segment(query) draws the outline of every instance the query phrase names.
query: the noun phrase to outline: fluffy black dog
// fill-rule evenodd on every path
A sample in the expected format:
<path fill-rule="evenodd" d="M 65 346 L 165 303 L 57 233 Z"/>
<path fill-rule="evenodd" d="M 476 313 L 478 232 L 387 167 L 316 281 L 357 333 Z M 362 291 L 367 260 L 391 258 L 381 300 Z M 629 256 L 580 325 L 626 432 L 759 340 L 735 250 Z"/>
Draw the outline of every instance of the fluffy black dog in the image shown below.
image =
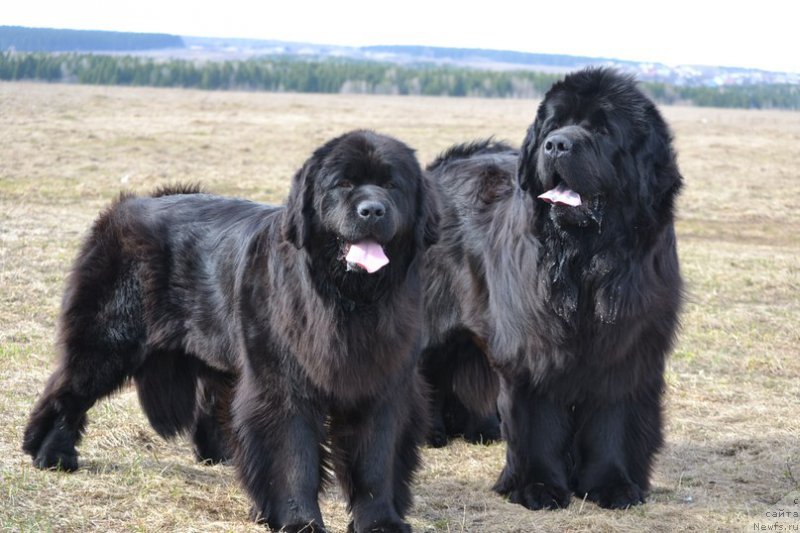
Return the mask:
<path fill-rule="evenodd" d="M 77 469 L 76 445 L 85 429 L 87 409 L 133 377 L 142 406 L 154 428 L 165 437 L 191 431 L 199 458 L 220 460 L 230 448 L 242 482 L 253 501 L 255 518 L 283 531 L 325 531 L 317 498 L 330 468 L 336 473 L 353 514 L 351 530 L 377 532 L 409 531 L 403 518 L 411 502 L 409 483 L 418 464 L 418 446 L 424 437 L 427 405 L 417 368 L 422 309 L 420 269 L 424 250 L 437 238 L 437 214 L 429 188 L 412 150 L 393 138 L 359 130 L 334 139 L 318 149 L 295 176 L 285 208 L 201 194 L 190 188 L 160 191 L 153 197 L 124 196 L 98 218 L 77 259 L 65 290 L 60 323 L 60 361 L 31 415 L 22 446 L 39 468 Z"/>
<path fill-rule="evenodd" d="M 669 130 L 656 108 L 630 78 L 606 69 L 588 69 L 571 74 L 548 90 L 519 153 L 500 143 L 487 141 L 454 147 L 428 167 L 442 193 L 442 236 L 427 256 L 431 269 L 426 288 L 426 317 L 429 328 L 424 368 L 447 368 L 455 376 L 462 351 L 450 349 L 451 343 L 472 339 L 473 346 L 484 347 L 500 379 L 499 409 L 503 437 L 507 440 L 507 461 L 494 490 L 531 509 L 566 507 L 573 493 L 609 508 L 623 508 L 645 502 L 654 455 L 662 444 L 663 367 L 676 335 L 682 290 L 673 224 L 675 200 L 682 184 Z M 468 399 L 471 394 L 486 397 L 486 392 L 461 389 L 443 393 Z M 435 374 L 428 379 L 435 385 L 443 379 Z M 474 357 L 469 356 L 470 373 L 475 373 Z"/>

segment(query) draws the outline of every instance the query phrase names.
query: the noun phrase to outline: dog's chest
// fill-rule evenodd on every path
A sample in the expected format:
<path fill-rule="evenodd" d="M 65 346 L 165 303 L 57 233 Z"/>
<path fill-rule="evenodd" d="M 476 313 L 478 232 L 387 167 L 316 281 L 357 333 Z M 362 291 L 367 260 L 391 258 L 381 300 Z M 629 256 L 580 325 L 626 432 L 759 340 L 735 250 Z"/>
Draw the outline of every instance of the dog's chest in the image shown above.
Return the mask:
<path fill-rule="evenodd" d="M 388 309 L 376 309 L 366 312 L 324 313 L 329 315 L 324 326 L 318 323 L 306 330 L 303 335 L 296 337 L 291 350 L 313 385 L 335 400 L 340 400 L 346 403 L 382 395 L 393 381 L 397 379 L 404 369 L 410 366 L 417 336 L 414 332 L 418 325 L 405 323 L 392 315 Z"/>

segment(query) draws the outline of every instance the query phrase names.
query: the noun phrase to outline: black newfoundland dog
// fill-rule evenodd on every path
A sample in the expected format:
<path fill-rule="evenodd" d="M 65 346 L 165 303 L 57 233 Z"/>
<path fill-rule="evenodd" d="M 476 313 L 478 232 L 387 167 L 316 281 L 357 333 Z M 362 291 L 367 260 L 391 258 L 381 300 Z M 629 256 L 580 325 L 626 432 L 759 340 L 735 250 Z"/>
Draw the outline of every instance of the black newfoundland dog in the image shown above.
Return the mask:
<path fill-rule="evenodd" d="M 673 224 L 676 197 L 682 184 L 668 127 L 655 107 L 630 78 L 606 69 L 588 69 L 569 75 L 549 90 L 519 152 L 489 140 L 452 148 L 428 167 L 442 193 L 442 236 L 428 254 L 431 272 L 426 285 L 427 348 L 423 356 L 429 380 L 438 389 L 435 396 L 461 402 L 478 419 L 492 413 L 494 396 L 488 366 L 476 363 L 474 349 L 484 348 L 501 384 L 497 407 L 507 448 L 506 464 L 493 490 L 530 509 L 566 507 L 573 493 L 608 508 L 623 508 L 645 502 L 654 455 L 662 444 L 662 404 L 664 362 L 674 342 L 683 292 Z M 474 406 L 489 398 L 482 411 Z M 466 341 L 470 348 L 452 349 Z"/>
<path fill-rule="evenodd" d="M 352 531 L 395 532 L 411 530 L 402 520 L 411 502 L 409 485 L 418 463 L 418 446 L 424 437 L 427 405 L 417 368 L 422 310 L 421 264 L 424 251 L 438 236 L 436 207 L 413 151 L 395 139 L 363 130 L 337 137 L 317 150 L 295 177 L 285 208 L 201 194 L 191 189 L 161 191 L 153 197 L 124 196 L 98 218 L 77 259 L 65 291 L 60 322 L 60 361 L 31 415 L 22 446 L 39 468 L 77 469 L 76 445 L 85 429 L 88 408 L 133 378 L 143 408 L 154 428 L 165 437 L 190 431 L 200 459 L 221 460 L 229 449 L 243 484 L 253 501 L 255 518 L 280 531 L 325 531 L 317 499 L 329 469 L 335 471 L 353 514 Z"/>

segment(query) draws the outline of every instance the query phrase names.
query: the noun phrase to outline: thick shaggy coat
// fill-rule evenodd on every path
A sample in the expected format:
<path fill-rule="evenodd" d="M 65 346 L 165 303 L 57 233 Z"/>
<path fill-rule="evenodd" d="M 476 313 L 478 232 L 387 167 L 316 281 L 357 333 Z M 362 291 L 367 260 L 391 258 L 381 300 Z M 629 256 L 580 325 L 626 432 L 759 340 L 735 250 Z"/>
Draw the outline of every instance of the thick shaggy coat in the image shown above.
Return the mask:
<path fill-rule="evenodd" d="M 656 108 L 630 78 L 607 69 L 589 69 L 570 74 L 548 91 L 519 152 L 491 140 L 453 147 L 428 167 L 442 193 L 442 236 L 427 256 L 432 269 L 426 287 L 428 334 L 424 368 L 448 368 L 452 376 L 476 373 L 473 355 L 461 370 L 459 353 L 447 347 L 468 338 L 486 351 L 500 381 L 498 407 L 507 448 L 507 461 L 494 490 L 531 509 L 566 507 L 573 492 L 604 507 L 622 508 L 645 501 L 654 455 L 662 444 L 663 367 L 676 335 L 682 290 L 673 224 L 675 200 L 682 184 L 669 130 Z M 488 393 L 464 387 L 435 393 L 460 397 L 466 407 Z M 429 380 L 435 385 L 443 380 L 435 374 Z"/>
<path fill-rule="evenodd" d="M 426 402 L 417 369 L 422 309 L 420 265 L 424 249 L 437 238 L 436 207 L 413 151 L 395 139 L 367 131 L 355 131 L 335 139 L 318 149 L 295 176 L 285 208 L 202 194 L 191 188 L 164 190 L 151 197 L 124 196 L 98 218 L 75 263 L 65 291 L 60 322 L 58 366 L 31 414 L 22 446 L 40 468 L 77 469 L 76 445 L 85 429 L 87 409 L 132 378 L 137 387 L 142 406 L 154 428 L 165 438 L 185 431 L 192 433 L 199 459 L 222 460 L 230 451 L 242 482 L 253 501 L 254 517 L 281 531 L 324 531 L 317 498 L 330 468 L 336 473 L 353 514 L 353 531 L 408 531 L 403 518 L 411 503 L 410 486 L 426 424 Z M 390 261 L 371 275 L 347 259 L 348 251 L 359 243 Z"/>

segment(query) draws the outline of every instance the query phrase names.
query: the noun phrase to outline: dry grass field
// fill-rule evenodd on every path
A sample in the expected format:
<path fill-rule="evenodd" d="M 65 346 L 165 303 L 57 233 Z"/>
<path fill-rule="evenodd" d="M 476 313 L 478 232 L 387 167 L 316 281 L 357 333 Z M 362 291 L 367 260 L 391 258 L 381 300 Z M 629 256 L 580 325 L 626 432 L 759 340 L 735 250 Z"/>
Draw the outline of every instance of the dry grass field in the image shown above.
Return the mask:
<path fill-rule="evenodd" d="M 15 531 L 264 531 L 246 520 L 249 504 L 229 467 L 197 465 L 186 441 L 164 442 L 147 424 L 131 388 L 94 407 L 81 451 L 81 469 L 73 474 L 37 471 L 20 451 L 23 423 L 52 366 L 54 329 L 63 280 L 82 237 L 99 210 L 124 189 L 145 193 L 159 185 L 192 180 L 215 192 L 274 203 L 283 201 L 292 173 L 321 141 L 352 128 L 372 128 L 397 136 L 416 148 L 423 163 L 452 143 L 492 134 L 518 144 L 535 112 L 536 101 L 228 93 L 27 84 L 0 84 L 0 529 Z M 456 532 L 744 530 L 777 522 L 764 513 L 789 493 L 800 491 L 800 130 L 800 114 L 667 107 L 663 111 L 673 127 L 686 187 L 679 204 L 679 248 L 689 293 L 680 340 L 668 366 L 667 444 L 658 461 L 648 505 L 625 511 L 606 511 L 577 499 L 564 511 L 530 512 L 499 497 L 489 490 L 503 463 L 504 445 L 472 446 L 459 442 L 440 450 L 425 449 L 410 520 L 415 530 Z M 333 489 L 323 496 L 323 513 L 332 531 L 344 531 L 348 520 L 340 495 Z"/>

